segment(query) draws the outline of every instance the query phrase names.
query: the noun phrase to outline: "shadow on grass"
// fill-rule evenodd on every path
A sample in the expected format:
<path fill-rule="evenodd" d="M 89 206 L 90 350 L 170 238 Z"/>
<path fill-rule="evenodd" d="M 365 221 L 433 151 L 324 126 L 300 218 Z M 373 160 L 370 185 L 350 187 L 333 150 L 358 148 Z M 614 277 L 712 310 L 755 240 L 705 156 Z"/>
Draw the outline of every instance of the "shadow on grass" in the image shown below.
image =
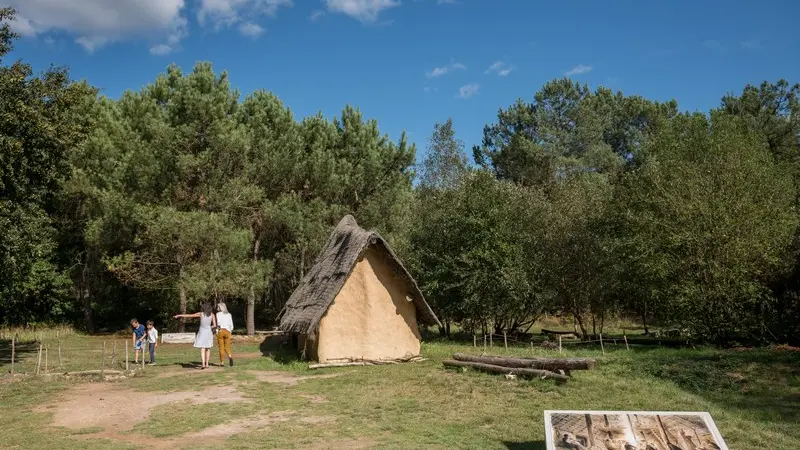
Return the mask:
<path fill-rule="evenodd" d="M 793 424 L 800 422 L 800 352 L 793 352 L 762 349 L 744 350 L 720 350 L 655 352 L 642 354 L 642 368 L 654 376 L 671 381 L 683 389 L 727 408 L 737 409 L 758 416 L 765 421 Z"/>
<path fill-rule="evenodd" d="M 37 353 L 39 345 L 37 341 L 25 341 L 23 342 L 16 342 L 14 346 L 15 362 L 19 362 L 22 359 L 26 358 L 28 355 Z M 12 353 L 12 345 L 11 340 L 5 339 L 0 339 L 0 365 L 10 365 Z"/>
<path fill-rule="evenodd" d="M 262 342 L 259 347 L 260 350 L 263 356 L 267 357 L 280 364 L 289 364 L 301 361 L 300 355 L 292 344 L 291 338 L 287 336 L 267 336 Z"/>
<path fill-rule="evenodd" d="M 509 450 L 546 450 L 546 443 L 543 441 L 528 441 L 526 442 L 502 442 Z"/>

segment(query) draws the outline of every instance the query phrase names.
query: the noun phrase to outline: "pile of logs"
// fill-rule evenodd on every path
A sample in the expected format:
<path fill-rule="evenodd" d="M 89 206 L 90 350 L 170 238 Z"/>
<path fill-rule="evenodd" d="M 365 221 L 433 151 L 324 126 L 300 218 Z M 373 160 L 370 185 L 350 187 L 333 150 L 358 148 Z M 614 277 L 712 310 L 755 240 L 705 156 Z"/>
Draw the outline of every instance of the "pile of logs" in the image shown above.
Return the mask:
<path fill-rule="evenodd" d="M 445 367 L 467 367 L 486 372 L 505 374 L 513 374 L 517 376 L 532 377 L 543 379 L 551 378 L 560 381 L 567 381 L 571 376 L 571 370 L 590 370 L 597 364 L 593 358 L 539 358 L 507 357 L 484 355 L 480 356 L 457 353 L 453 355 L 453 360 L 446 360 L 442 362 Z"/>

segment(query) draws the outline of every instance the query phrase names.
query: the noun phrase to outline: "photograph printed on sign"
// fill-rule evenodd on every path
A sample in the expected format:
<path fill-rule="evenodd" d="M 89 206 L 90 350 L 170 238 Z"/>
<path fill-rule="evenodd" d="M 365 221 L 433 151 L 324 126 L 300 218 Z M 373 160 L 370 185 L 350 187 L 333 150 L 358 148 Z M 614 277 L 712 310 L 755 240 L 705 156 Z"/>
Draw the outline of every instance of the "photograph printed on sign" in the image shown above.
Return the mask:
<path fill-rule="evenodd" d="M 728 450 L 711 418 L 707 413 L 689 412 L 637 412 L 615 411 L 545 411 L 545 418 L 547 441 L 547 450 Z"/>

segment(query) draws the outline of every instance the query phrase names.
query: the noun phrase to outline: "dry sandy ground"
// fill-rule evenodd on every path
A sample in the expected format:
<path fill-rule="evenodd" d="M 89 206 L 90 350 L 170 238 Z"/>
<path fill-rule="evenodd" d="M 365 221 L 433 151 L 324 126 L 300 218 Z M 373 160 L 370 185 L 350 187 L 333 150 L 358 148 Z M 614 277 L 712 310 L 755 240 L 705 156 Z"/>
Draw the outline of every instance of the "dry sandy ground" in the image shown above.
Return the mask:
<path fill-rule="evenodd" d="M 49 405 L 37 407 L 37 411 L 54 414 L 52 425 L 85 432 L 73 437 L 84 440 L 105 439 L 138 444 L 148 441 L 148 447 L 156 449 L 192 448 L 198 445 L 223 444 L 226 439 L 238 434 L 267 429 L 272 425 L 284 422 L 292 422 L 305 427 L 334 423 L 337 419 L 332 416 L 305 416 L 296 411 L 280 411 L 265 413 L 212 426 L 199 431 L 166 438 L 154 438 L 131 432 L 135 425 L 147 420 L 153 407 L 176 402 L 188 401 L 193 404 L 247 402 L 251 401 L 239 392 L 235 385 L 211 386 L 195 391 L 182 391 L 153 395 L 149 393 L 145 395 L 127 387 L 122 383 L 90 383 L 75 386 L 61 395 L 58 401 Z M 293 386 L 305 380 L 319 378 L 330 378 L 341 374 L 333 374 L 310 376 L 296 376 L 283 372 L 263 372 L 251 371 L 258 381 Z M 373 446 L 374 442 L 366 440 L 325 441 L 324 446 L 311 448 L 349 448 L 361 449 Z M 159 377 L 165 377 L 195 373 L 208 373 L 208 371 L 189 371 L 165 371 Z M 324 396 L 301 395 L 312 403 L 323 403 L 328 401 Z M 98 432 L 89 432 L 96 428 Z"/>

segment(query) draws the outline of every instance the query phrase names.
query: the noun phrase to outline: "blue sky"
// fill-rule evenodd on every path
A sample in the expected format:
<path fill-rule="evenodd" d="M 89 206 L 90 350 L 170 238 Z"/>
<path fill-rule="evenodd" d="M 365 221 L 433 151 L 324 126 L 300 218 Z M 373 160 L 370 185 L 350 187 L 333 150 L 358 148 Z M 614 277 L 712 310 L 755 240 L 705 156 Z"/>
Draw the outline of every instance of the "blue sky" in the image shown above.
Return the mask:
<path fill-rule="evenodd" d="M 483 126 L 495 119 L 498 108 L 505 108 L 518 98 L 529 99 L 547 81 L 570 73 L 574 79 L 657 100 L 676 99 L 683 110 L 706 110 L 716 106 L 725 92 L 738 92 L 748 83 L 785 78 L 792 82 L 800 81 L 800 28 L 800 1 L 678 1 L 646 2 L 620 1 L 442 0 L 87 0 L 9 0 L 20 12 L 14 27 L 23 34 L 13 54 L 44 70 L 51 64 L 68 66 L 74 79 L 86 79 L 112 98 L 129 89 L 137 90 L 174 62 L 188 72 L 197 60 L 211 61 L 217 71 L 227 70 L 233 85 L 245 94 L 261 88 L 273 91 L 300 117 L 322 111 L 328 118 L 338 114 L 346 103 L 359 107 L 366 117 L 377 119 L 381 129 L 395 141 L 405 129 L 421 156 L 434 123 L 452 117 L 458 134 L 468 149 L 480 142 Z"/>

